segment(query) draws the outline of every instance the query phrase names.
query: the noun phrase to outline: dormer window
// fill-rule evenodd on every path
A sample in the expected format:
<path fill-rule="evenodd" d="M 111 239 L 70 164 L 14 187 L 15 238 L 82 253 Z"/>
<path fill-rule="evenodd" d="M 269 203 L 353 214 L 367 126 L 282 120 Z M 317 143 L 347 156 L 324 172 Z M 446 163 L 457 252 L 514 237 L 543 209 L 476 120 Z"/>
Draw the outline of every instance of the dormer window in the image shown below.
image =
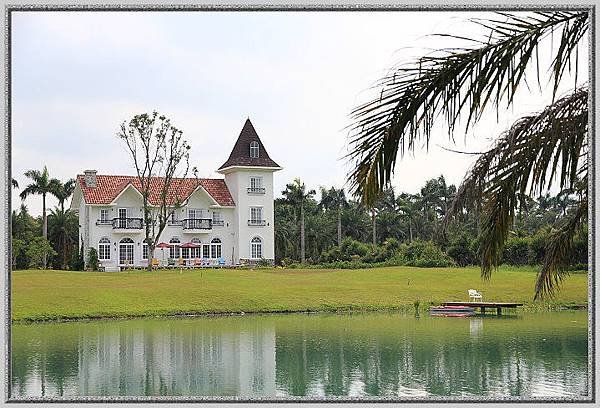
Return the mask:
<path fill-rule="evenodd" d="M 259 146 L 258 142 L 254 141 L 253 140 L 250 144 L 250 158 L 258 158 L 259 156 Z"/>

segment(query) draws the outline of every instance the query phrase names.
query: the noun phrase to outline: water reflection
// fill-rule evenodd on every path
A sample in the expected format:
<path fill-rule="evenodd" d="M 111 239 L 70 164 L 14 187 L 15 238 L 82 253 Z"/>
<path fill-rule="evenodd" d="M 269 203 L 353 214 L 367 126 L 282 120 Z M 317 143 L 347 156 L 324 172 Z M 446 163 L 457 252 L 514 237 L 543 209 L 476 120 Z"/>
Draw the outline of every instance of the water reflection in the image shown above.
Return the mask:
<path fill-rule="evenodd" d="M 256 316 L 168 320 L 148 320 L 30 325 L 13 326 L 12 365 L 12 393 L 14 397 L 34 396 L 153 395 L 259 396 L 267 397 L 286 396 L 370 395 L 375 396 L 469 395 L 518 396 L 587 396 L 587 322 L 585 312 L 534 315 L 516 319 L 496 318 L 419 318 L 389 314 Z"/>

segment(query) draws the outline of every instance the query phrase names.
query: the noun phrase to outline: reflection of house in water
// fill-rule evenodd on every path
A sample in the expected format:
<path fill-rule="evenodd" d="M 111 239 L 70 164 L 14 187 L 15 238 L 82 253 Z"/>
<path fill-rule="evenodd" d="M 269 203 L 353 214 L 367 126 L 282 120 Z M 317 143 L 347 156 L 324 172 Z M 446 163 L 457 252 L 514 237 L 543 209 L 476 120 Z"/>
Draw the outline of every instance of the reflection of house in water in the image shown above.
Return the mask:
<path fill-rule="evenodd" d="M 470 336 L 473 338 L 477 338 L 480 334 L 483 328 L 483 318 L 479 317 L 471 317 L 469 320 Z"/>
<path fill-rule="evenodd" d="M 273 327 L 261 327 L 252 331 L 234 330 L 212 330 L 191 324 L 165 330 L 165 323 L 155 326 L 102 330 L 86 332 L 81 341 L 79 359 L 79 395 L 216 395 L 268 396 L 275 394 L 275 333 Z"/>

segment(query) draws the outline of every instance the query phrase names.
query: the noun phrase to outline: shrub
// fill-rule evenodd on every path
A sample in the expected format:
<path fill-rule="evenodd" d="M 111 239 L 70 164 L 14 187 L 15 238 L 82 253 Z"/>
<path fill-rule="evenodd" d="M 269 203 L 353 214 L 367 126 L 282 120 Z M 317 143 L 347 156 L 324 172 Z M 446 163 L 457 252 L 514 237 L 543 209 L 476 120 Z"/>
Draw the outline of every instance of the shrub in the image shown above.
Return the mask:
<path fill-rule="evenodd" d="M 369 251 L 371 249 L 369 244 L 367 244 L 354 240 L 350 238 L 345 238 L 342 242 L 340 249 L 343 256 L 350 257 L 357 255 L 361 257 L 365 256 Z"/>
<path fill-rule="evenodd" d="M 576 236 L 573 242 L 571 250 L 571 260 L 570 264 L 573 266 L 577 265 L 580 267 L 584 265 L 586 270 L 588 269 L 588 245 L 587 234 L 583 236 L 582 235 Z"/>
<path fill-rule="evenodd" d="M 273 265 L 273 261 L 269 259 L 261 258 L 257 263 L 256 265 L 260 267 L 272 267 Z"/>
<path fill-rule="evenodd" d="M 524 238 L 514 237 L 508 239 L 505 243 L 502 255 L 502 262 L 510 265 L 519 266 L 526 265 L 528 264 L 529 246 L 529 238 Z"/>
<path fill-rule="evenodd" d="M 463 267 L 469 265 L 473 265 L 477 263 L 477 256 L 475 251 L 473 251 L 473 246 L 472 244 L 465 234 L 462 234 L 458 237 L 451 241 L 447 249 L 447 253 L 459 266 Z"/>
<path fill-rule="evenodd" d="M 90 247 L 88 251 L 88 260 L 87 264 L 89 269 L 93 271 L 97 271 L 99 265 L 98 254 L 96 249 L 92 247 Z"/>
<path fill-rule="evenodd" d="M 545 247 L 547 242 L 548 236 L 547 232 L 540 231 L 529 239 L 528 260 L 528 264 L 533 265 L 539 265 L 543 264 L 544 259 L 545 255 Z"/>
<path fill-rule="evenodd" d="M 79 252 L 73 251 L 69 266 L 70 270 L 83 271 L 85 266 L 84 263 L 84 256 L 83 241 L 82 243 Z"/>
<path fill-rule="evenodd" d="M 26 252 L 27 257 L 29 258 L 29 267 L 35 268 L 39 268 L 43 267 L 43 263 L 44 255 L 47 257 L 52 256 L 57 254 L 52 247 L 48 240 L 40 236 L 35 236 L 29 243 Z"/>
<path fill-rule="evenodd" d="M 409 244 L 404 244 L 399 247 L 397 261 L 407 266 L 426 267 L 438 267 L 455 266 L 456 264 L 453 260 L 431 241 L 415 241 Z"/>

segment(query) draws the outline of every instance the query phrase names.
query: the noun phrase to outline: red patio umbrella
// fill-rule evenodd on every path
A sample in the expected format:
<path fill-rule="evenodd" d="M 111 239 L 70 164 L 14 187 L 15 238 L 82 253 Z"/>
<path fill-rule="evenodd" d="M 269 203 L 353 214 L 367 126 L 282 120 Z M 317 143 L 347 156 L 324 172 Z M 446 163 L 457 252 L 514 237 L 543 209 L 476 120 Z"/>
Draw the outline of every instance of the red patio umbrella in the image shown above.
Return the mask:
<path fill-rule="evenodd" d="M 185 243 L 180 246 L 182 248 L 196 248 L 200 246 L 200 245 L 193 242 L 187 242 L 189 243 Z"/>
<path fill-rule="evenodd" d="M 160 248 L 163 256 L 163 267 L 164 265 L 164 250 L 165 248 L 169 248 L 171 246 L 168 243 L 162 242 L 158 244 L 157 243 L 156 248 Z"/>

